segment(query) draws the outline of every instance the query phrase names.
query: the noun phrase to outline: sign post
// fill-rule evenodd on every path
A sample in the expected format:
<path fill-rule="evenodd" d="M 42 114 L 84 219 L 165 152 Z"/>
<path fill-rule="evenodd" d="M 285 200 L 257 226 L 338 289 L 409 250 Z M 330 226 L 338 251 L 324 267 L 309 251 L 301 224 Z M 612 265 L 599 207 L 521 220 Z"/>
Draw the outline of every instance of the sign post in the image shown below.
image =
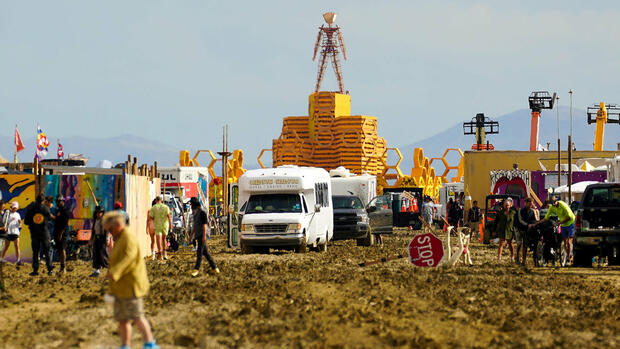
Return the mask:
<path fill-rule="evenodd" d="M 444 255 L 443 245 L 441 240 L 432 233 L 426 233 L 414 236 L 408 247 L 409 259 L 412 264 L 419 267 L 437 267 L 442 259 Z"/>

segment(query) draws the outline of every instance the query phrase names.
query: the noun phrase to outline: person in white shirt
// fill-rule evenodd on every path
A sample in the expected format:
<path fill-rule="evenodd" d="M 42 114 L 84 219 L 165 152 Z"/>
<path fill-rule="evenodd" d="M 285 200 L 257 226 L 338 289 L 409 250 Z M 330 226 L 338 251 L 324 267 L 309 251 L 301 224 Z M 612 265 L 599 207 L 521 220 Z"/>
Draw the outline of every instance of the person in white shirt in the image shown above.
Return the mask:
<path fill-rule="evenodd" d="M 11 240 L 14 244 L 15 250 L 16 251 L 17 265 L 21 265 L 22 264 L 20 256 L 19 239 L 20 234 L 21 230 L 21 217 L 18 212 L 19 206 L 18 202 L 12 201 L 10 207 L 10 211 L 4 218 L 5 220 L 4 225 L 6 228 L 7 237 L 6 238 L 8 242 L 5 246 L 1 256 L 3 260 L 10 246 Z"/>

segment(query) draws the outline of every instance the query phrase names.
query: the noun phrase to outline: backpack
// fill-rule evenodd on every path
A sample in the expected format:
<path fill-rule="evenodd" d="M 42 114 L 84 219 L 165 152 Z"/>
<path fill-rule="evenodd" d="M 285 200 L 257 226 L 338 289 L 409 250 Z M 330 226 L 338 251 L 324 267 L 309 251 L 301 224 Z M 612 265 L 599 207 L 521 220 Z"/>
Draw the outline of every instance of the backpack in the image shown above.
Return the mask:
<path fill-rule="evenodd" d="M 0 228 L 3 228 L 7 226 L 8 222 L 9 214 L 10 214 L 10 210 L 6 209 L 0 214 Z"/>

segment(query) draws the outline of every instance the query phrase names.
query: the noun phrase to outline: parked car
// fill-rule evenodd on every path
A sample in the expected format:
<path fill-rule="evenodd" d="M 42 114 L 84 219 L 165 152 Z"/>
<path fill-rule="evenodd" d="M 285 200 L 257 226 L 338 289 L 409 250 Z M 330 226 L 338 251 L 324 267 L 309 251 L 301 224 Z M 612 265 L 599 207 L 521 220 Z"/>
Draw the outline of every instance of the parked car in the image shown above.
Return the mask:
<path fill-rule="evenodd" d="M 593 256 L 607 257 L 609 264 L 618 264 L 620 260 L 620 183 L 600 183 L 587 186 L 582 197 L 576 216 L 576 226 L 574 246 L 574 264 L 580 266 L 591 266 Z"/>
<path fill-rule="evenodd" d="M 341 240 L 356 239 L 359 246 L 368 246 L 372 245 L 374 241 L 374 237 L 370 232 L 368 215 L 360 198 L 352 195 L 336 195 L 332 196 L 333 208 L 334 231 L 333 240 Z"/>

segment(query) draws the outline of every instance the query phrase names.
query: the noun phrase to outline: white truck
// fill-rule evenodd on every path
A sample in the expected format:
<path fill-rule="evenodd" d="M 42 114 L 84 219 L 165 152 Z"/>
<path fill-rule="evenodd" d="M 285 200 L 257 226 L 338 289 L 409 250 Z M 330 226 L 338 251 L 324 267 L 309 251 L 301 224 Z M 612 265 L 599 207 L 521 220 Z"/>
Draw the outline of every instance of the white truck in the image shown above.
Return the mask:
<path fill-rule="evenodd" d="M 294 249 L 302 254 L 309 247 L 326 252 L 328 243 L 333 237 L 333 214 L 329 173 L 323 169 L 288 165 L 248 171 L 239 178 L 239 199 L 241 219 L 239 242 L 243 254 L 258 251 L 266 251 L 270 248 L 279 248 Z"/>

